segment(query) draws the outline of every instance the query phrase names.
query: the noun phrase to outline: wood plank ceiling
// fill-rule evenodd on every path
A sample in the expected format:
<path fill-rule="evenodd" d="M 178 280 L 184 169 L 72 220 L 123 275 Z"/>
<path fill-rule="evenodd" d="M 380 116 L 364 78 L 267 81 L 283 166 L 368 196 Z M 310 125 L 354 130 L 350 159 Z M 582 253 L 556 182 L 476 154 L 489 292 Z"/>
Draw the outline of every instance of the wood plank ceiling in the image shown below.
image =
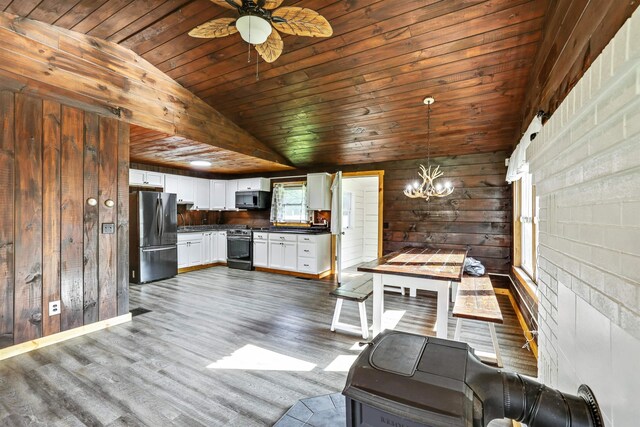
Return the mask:
<path fill-rule="evenodd" d="M 510 150 L 518 136 L 522 119 L 522 109 L 529 76 L 539 44 L 548 0 L 416 0 L 394 1 L 370 0 L 286 0 L 282 5 L 312 8 L 328 18 L 335 34 L 327 40 L 283 35 L 284 53 L 274 64 L 256 63 L 255 50 L 248 61 L 248 48 L 238 34 L 219 39 L 194 39 L 187 34 L 190 29 L 213 18 L 234 16 L 234 12 L 203 0 L 0 0 L 0 9 L 112 41 L 133 50 L 300 168 L 325 164 L 340 165 L 426 157 L 426 109 L 421 100 L 429 94 L 437 99 L 432 108 L 431 155 L 455 155 Z M 154 149 L 132 139 L 132 150 L 137 146 L 141 151 L 136 161 L 159 164 L 157 158 L 143 156 Z M 192 141 L 173 142 L 176 149 Z"/>

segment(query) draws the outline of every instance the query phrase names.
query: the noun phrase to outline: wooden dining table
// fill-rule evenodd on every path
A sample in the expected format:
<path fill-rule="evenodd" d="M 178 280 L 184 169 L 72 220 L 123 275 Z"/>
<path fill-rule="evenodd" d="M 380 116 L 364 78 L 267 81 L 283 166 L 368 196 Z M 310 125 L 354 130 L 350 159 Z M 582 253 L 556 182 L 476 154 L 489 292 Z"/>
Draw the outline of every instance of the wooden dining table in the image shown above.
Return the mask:
<path fill-rule="evenodd" d="M 439 338 L 447 338 L 447 327 L 449 296 L 449 288 L 453 289 L 451 299 L 455 300 L 456 286 L 462 279 L 464 262 L 467 254 L 467 250 L 449 249 L 408 247 L 359 266 L 358 271 L 373 273 L 373 337 L 382 332 L 382 317 L 384 310 L 384 286 L 407 287 L 411 289 L 413 296 L 416 289 L 435 292 L 437 296 L 436 335 Z"/>

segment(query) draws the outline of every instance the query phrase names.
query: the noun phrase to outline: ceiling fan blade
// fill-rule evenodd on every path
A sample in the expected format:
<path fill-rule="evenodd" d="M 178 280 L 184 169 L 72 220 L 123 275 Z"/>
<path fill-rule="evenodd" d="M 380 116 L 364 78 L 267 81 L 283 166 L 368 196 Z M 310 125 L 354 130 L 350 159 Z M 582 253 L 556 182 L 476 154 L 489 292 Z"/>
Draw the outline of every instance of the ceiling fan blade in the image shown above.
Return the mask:
<path fill-rule="evenodd" d="M 283 42 L 279 33 L 274 29 L 270 35 L 264 43 L 255 46 L 255 49 L 266 62 L 271 63 L 275 61 L 281 54 L 283 50 Z"/>
<path fill-rule="evenodd" d="M 239 32 L 234 24 L 236 18 L 218 18 L 205 23 L 191 30 L 188 34 L 193 37 L 200 38 L 217 38 L 226 36 Z"/>
<path fill-rule="evenodd" d="M 278 8 L 283 2 L 283 0 L 260 0 L 264 2 L 264 6 L 260 6 L 264 9 L 271 10 Z"/>
<path fill-rule="evenodd" d="M 236 10 L 242 6 L 242 1 L 240 0 L 211 0 L 213 3 L 224 8 Z"/>
<path fill-rule="evenodd" d="M 272 21 L 273 26 L 278 30 L 284 33 L 301 36 L 316 37 L 330 37 L 333 33 L 332 28 L 328 21 L 321 15 L 311 9 L 296 7 L 282 7 L 272 12 L 273 17 L 285 19 L 287 22 L 277 22 L 278 20 Z"/>

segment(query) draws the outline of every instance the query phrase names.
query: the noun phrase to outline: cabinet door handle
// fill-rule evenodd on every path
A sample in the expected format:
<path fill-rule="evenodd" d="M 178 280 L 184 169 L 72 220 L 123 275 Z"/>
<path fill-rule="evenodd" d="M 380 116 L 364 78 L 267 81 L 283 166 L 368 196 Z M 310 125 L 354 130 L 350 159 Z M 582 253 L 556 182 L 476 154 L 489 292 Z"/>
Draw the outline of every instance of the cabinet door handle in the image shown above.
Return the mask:
<path fill-rule="evenodd" d="M 304 250 L 304 252 L 308 253 L 310 251 L 308 250 Z"/>

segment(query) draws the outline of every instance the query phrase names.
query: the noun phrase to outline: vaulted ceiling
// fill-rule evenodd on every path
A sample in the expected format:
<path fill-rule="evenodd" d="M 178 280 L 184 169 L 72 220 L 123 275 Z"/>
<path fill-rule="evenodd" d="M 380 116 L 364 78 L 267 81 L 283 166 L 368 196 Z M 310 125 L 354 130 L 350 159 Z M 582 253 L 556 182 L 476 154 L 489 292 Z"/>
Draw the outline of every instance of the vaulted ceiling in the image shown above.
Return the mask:
<path fill-rule="evenodd" d="M 541 40 L 547 0 L 337 0 L 285 0 L 283 5 L 312 8 L 327 18 L 333 27 L 333 36 L 325 39 L 283 35 L 284 53 L 272 65 L 259 60 L 237 34 L 219 39 L 195 39 L 186 34 L 194 27 L 216 17 L 233 17 L 235 12 L 205 0 L 0 0 L 1 10 L 108 40 L 131 49 L 298 167 L 326 164 L 353 164 L 425 157 L 426 153 L 426 106 L 421 102 L 427 94 L 437 99 L 432 108 L 431 155 L 456 155 L 510 149 L 519 136 L 522 119 L 522 108 L 532 67 Z M 155 135 L 132 129 L 132 151 L 138 149 L 138 161 L 159 164 L 157 144 L 195 143 L 187 140 L 171 141 L 171 135 Z M 171 165 L 172 157 L 166 155 L 164 165 Z M 178 150 L 173 158 L 185 157 Z"/>

